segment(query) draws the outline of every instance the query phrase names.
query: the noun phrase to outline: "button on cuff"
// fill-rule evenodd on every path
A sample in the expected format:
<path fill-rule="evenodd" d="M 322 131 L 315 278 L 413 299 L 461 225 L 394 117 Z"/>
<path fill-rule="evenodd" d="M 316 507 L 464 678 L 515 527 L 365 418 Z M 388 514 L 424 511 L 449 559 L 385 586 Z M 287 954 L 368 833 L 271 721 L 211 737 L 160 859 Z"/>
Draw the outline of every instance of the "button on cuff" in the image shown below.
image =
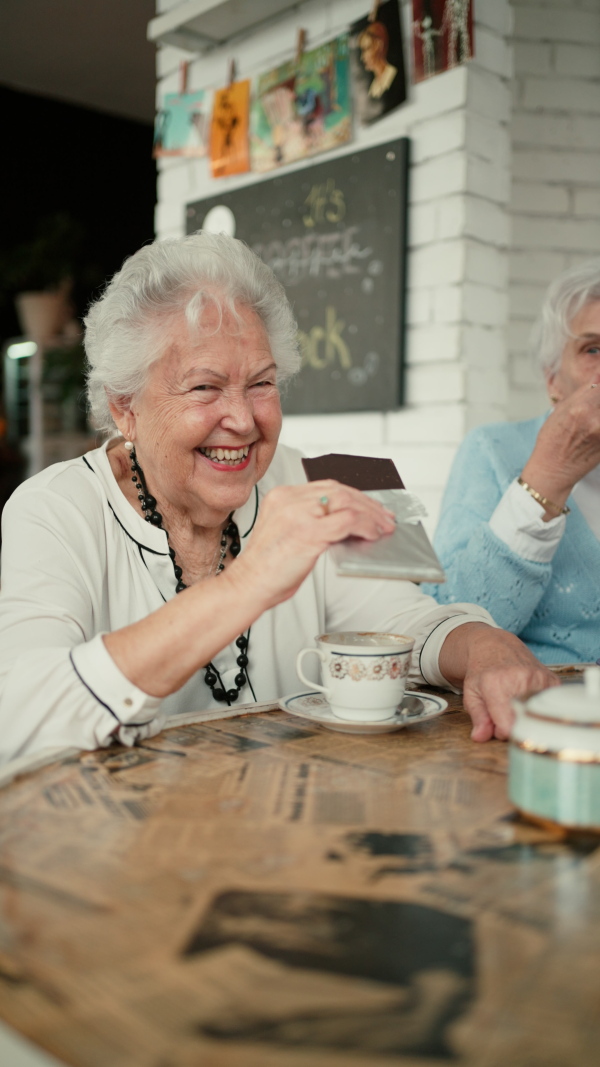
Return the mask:
<path fill-rule="evenodd" d="M 81 681 L 98 702 L 108 709 L 118 722 L 129 725 L 145 723 L 153 719 L 156 711 L 160 705 L 160 698 L 150 696 L 133 684 L 118 668 L 105 646 L 102 634 L 98 634 L 90 641 L 75 647 L 71 653 L 72 664 Z"/>

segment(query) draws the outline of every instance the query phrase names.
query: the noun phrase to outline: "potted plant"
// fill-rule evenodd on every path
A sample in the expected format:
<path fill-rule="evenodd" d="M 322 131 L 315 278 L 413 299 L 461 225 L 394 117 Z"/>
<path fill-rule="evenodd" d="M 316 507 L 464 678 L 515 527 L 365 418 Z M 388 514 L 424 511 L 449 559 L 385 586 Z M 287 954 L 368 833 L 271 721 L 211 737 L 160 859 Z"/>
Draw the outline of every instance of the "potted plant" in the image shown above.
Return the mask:
<path fill-rule="evenodd" d="M 81 228 L 66 212 L 60 212 L 42 219 L 32 239 L 15 246 L 6 253 L 0 266 L 4 292 L 14 298 L 19 319 L 23 333 L 43 347 L 54 337 L 58 336 L 73 314 L 73 310 L 70 297 L 82 238 Z"/>

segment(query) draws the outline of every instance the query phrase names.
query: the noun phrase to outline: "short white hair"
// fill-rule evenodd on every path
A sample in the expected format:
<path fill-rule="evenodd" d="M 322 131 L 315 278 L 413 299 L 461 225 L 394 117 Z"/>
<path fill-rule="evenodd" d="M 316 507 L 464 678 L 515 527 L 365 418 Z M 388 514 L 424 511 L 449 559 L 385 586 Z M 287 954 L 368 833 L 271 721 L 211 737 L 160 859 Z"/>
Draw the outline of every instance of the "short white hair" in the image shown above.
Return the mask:
<path fill-rule="evenodd" d="M 594 259 L 564 272 L 555 279 L 548 288 L 540 314 L 532 329 L 531 340 L 532 350 L 547 377 L 558 370 L 566 342 L 572 337 L 571 326 L 572 320 L 584 306 L 600 300 L 600 259 Z"/>
<path fill-rule="evenodd" d="M 93 422 L 99 430 L 110 433 L 115 431 L 108 400 L 135 396 L 144 388 L 150 366 L 165 353 L 175 318 L 187 322 L 191 337 L 198 331 L 203 309 L 209 301 L 219 309 L 219 328 L 225 308 L 237 319 L 236 305 L 251 308 L 263 322 L 277 370 L 278 383 L 283 383 L 296 373 L 300 365 L 297 324 L 284 289 L 270 268 L 242 241 L 225 235 L 200 231 L 185 238 L 157 241 L 143 247 L 129 258 L 108 284 L 102 296 L 91 305 L 85 320 L 85 345 L 88 367 L 88 403 Z"/>

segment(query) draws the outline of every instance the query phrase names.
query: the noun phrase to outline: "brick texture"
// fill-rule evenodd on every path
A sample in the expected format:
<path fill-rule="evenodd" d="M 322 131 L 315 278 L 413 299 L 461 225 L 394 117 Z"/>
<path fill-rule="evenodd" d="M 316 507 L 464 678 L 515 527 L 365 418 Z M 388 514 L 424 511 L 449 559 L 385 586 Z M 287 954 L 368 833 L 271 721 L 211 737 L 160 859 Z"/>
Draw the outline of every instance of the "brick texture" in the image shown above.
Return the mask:
<path fill-rule="evenodd" d="M 600 162 L 600 5 L 582 0 L 514 0 L 514 56 L 513 107 L 511 123 L 512 161 L 511 219 L 508 354 L 509 410 L 511 418 L 532 417 L 548 407 L 542 377 L 528 355 L 531 327 L 539 309 L 547 285 L 561 270 L 600 253 L 600 195 L 598 188 Z"/>

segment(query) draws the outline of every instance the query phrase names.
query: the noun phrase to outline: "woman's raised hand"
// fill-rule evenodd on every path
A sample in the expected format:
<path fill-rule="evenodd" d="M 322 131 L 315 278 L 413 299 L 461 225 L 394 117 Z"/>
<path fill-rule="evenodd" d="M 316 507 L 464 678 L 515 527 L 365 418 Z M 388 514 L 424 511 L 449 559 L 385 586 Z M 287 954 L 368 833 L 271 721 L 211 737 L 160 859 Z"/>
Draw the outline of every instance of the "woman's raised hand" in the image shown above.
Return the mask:
<path fill-rule="evenodd" d="M 564 504 L 575 484 L 591 470 L 600 463 L 600 376 L 598 381 L 583 385 L 566 398 L 558 402 L 540 430 L 534 449 L 522 472 L 523 479 L 560 509 Z"/>
<path fill-rule="evenodd" d="M 332 480 L 321 480 L 298 486 L 280 486 L 269 492 L 262 502 L 258 519 L 244 552 L 228 570 L 229 580 L 255 584 L 264 610 L 292 596 L 313 568 L 319 556 L 330 546 L 350 536 L 354 536 L 374 541 L 393 532 L 396 523 L 392 513 L 360 491 Z"/>

